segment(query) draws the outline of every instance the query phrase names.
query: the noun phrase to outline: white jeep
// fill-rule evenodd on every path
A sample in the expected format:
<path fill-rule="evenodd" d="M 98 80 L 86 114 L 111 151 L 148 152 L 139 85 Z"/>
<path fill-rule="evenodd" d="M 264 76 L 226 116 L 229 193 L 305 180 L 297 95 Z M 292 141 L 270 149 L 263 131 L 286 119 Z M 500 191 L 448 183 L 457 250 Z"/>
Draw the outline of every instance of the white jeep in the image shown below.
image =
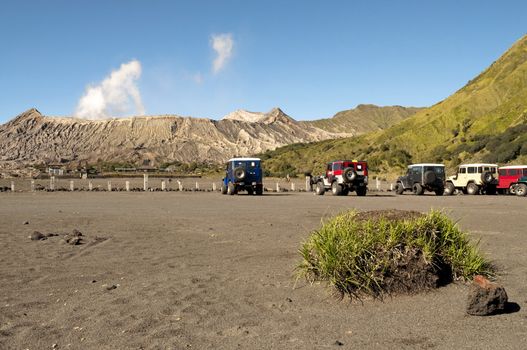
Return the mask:
<path fill-rule="evenodd" d="M 499 172 L 497 172 L 498 166 L 495 164 L 478 163 L 474 164 L 463 164 L 458 167 L 457 174 L 447 178 L 444 195 L 453 195 L 457 190 L 470 195 L 474 195 L 482 193 L 490 195 L 496 194 L 496 190 L 498 183 L 497 177 Z"/>

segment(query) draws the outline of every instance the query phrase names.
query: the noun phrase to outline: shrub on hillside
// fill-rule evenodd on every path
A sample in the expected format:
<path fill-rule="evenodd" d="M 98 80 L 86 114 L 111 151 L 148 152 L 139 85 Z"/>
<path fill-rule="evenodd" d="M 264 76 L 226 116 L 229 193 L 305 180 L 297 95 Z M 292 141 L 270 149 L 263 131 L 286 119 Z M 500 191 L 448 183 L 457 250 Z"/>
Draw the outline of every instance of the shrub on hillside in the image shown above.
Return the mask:
<path fill-rule="evenodd" d="M 477 274 L 490 275 L 494 272 L 491 264 L 481 255 L 476 245 L 471 243 L 466 233 L 462 232 L 454 222 L 441 212 L 433 211 L 427 214 L 409 211 L 392 210 L 388 211 L 358 212 L 352 211 L 338 215 L 324 223 L 320 229 L 312 233 L 300 250 L 303 259 L 297 268 L 299 275 L 311 281 L 327 281 L 342 296 L 347 295 L 351 298 L 360 298 L 366 294 L 381 299 L 384 295 L 396 293 L 412 293 L 437 287 L 457 279 L 468 280 Z"/>

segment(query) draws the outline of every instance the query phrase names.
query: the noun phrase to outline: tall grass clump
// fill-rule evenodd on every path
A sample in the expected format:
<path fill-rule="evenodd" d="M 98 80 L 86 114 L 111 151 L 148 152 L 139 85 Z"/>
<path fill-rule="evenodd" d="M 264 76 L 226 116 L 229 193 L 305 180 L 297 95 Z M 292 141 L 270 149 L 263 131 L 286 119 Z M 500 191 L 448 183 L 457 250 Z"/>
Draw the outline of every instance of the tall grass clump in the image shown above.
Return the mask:
<path fill-rule="evenodd" d="M 461 231 L 457 225 L 443 213 L 433 210 L 426 214 L 409 211 L 390 210 L 386 211 L 361 212 L 351 211 L 336 216 L 325 222 L 319 230 L 313 232 L 306 242 L 301 246 L 300 252 L 303 259 L 297 268 L 300 277 L 306 277 L 310 282 L 319 281 L 328 281 L 341 296 L 347 295 L 351 298 L 360 298 L 366 294 L 381 299 L 384 295 L 398 293 L 412 293 L 437 287 L 455 280 L 467 280 L 478 274 L 489 276 L 493 274 L 493 268 L 490 262 L 483 257 L 476 244 L 472 243 L 465 232 Z"/>

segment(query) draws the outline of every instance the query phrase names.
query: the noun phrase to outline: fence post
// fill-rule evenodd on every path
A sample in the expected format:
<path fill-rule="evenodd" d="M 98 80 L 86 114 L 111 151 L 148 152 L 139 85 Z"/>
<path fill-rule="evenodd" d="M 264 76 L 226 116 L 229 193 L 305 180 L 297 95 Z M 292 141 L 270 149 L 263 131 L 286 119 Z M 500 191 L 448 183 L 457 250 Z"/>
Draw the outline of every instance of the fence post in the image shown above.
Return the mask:
<path fill-rule="evenodd" d="M 380 188 L 380 181 L 377 177 L 376 179 L 376 189 L 379 190 Z"/>
<path fill-rule="evenodd" d="M 393 191 L 393 183 L 391 183 L 390 186 L 390 191 Z"/>
<path fill-rule="evenodd" d="M 31 180 L 31 192 L 34 192 L 35 190 L 35 181 L 33 180 Z"/>
<path fill-rule="evenodd" d="M 180 180 L 177 180 L 178 185 L 178 189 L 180 192 L 183 191 L 183 186 Z"/>
<path fill-rule="evenodd" d="M 89 191 L 92 191 L 93 190 L 93 186 L 92 181 L 89 181 L 88 183 L 88 187 Z"/>
<path fill-rule="evenodd" d="M 165 180 L 162 180 L 161 183 L 161 189 L 162 191 L 166 191 L 166 184 Z"/>
<path fill-rule="evenodd" d="M 128 193 L 130 190 L 130 183 L 131 182 L 127 181 L 125 183 L 125 188 Z"/>
<path fill-rule="evenodd" d="M 111 181 L 108 181 L 108 192 L 111 192 L 112 190 L 112 186 Z"/>
<path fill-rule="evenodd" d="M 15 186 L 14 181 L 11 181 L 11 192 L 15 192 Z"/>
<path fill-rule="evenodd" d="M 195 184 L 195 189 L 198 190 L 199 190 L 199 184 L 197 180 Z"/>
<path fill-rule="evenodd" d="M 144 191 L 148 191 L 148 174 L 144 174 Z"/>
<path fill-rule="evenodd" d="M 74 191 L 74 181 L 72 180 L 70 180 L 70 191 Z"/>
<path fill-rule="evenodd" d="M 291 184 L 291 191 L 295 192 L 293 191 L 295 191 L 295 185 L 292 181 Z"/>
<path fill-rule="evenodd" d="M 276 192 L 280 192 L 280 186 L 278 182 L 276 184 Z"/>
<path fill-rule="evenodd" d="M 55 178 L 56 177 L 52 176 L 50 178 L 50 190 L 53 191 L 54 191 L 55 187 Z"/>
<path fill-rule="evenodd" d="M 305 180 L 306 192 L 311 192 L 311 176 L 306 176 Z"/>
<path fill-rule="evenodd" d="M 213 192 L 217 191 L 216 183 L 214 181 L 212 184 L 212 190 Z"/>

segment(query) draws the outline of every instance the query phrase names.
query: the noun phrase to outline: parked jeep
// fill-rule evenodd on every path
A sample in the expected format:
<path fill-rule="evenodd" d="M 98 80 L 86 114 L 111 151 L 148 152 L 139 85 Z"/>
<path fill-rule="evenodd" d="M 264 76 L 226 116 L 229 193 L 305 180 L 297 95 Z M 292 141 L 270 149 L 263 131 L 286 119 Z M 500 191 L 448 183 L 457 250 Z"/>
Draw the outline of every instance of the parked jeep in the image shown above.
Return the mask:
<path fill-rule="evenodd" d="M 490 195 L 496 194 L 498 182 L 497 178 L 498 174 L 497 170 L 498 166 L 495 164 L 479 164 L 464 164 L 459 166 L 456 175 L 448 177 L 445 187 L 445 194 L 452 195 L 457 190 L 467 194 L 474 195 L 482 193 Z"/>
<path fill-rule="evenodd" d="M 527 176 L 524 176 L 519 179 L 518 180 L 514 187 L 514 193 L 518 196 L 526 196 L 527 194 Z"/>
<path fill-rule="evenodd" d="M 516 186 L 519 182 L 520 178 L 527 176 L 527 165 L 516 165 L 514 166 L 505 166 L 498 169 L 499 176 L 499 180 L 497 188 L 499 194 L 515 194 L 515 190 Z"/>
<path fill-rule="evenodd" d="M 365 196 L 367 192 L 368 176 L 368 171 L 367 162 L 354 160 L 338 160 L 327 164 L 325 175 L 321 176 L 316 176 L 311 179 L 311 184 L 314 189 L 315 194 L 320 195 L 324 195 L 325 192 L 331 190 L 332 194 L 337 196 L 350 194 L 349 192 L 355 191 L 358 196 Z"/>
<path fill-rule="evenodd" d="M 232 195 L 236 194 L 240 191 L 246 191 L 250 195 L 254 194 L 258 195 L 262 195 L 263 191 L 263 178 L 261 164 L 261 160 L 258 158 L 233 158 L 228 161 L 226 167 L 226 174 L 222 181 L 221 192 L 223 194 L 227 194 Z"/>
<path fill-rule="evenodd" d="M 406 175 L 402 176 L 397 179 L 395 192 L 400 195 L 407 191 L 411 191 L 417 195 L 422 195 L 425 191 L 435 192 L 436 195 L 443 195 L 445 186 L 445 166 L 442 164 L 423 163 L 419 164 L 415 164 L 409 165 Z"/>

